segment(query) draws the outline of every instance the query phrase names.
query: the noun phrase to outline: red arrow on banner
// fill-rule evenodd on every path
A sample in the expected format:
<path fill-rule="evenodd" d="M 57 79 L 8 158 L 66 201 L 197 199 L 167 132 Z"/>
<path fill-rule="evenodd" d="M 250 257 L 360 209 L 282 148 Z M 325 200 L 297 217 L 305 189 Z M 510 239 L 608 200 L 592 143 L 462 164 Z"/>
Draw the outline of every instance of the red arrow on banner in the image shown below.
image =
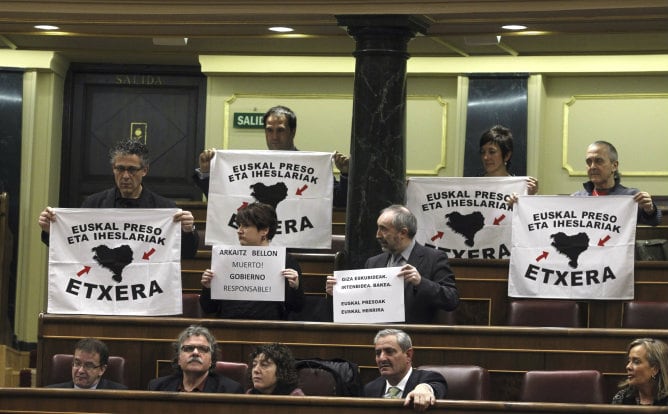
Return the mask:
<path fill-rule="evenodd" d="M 301 196 L 304 191 L 308 188 L 308 185 L 305 185 L 301 188 L 296 190 L 296 195 Z"/>
<path fill-rule="evenodd" d="M 84 266 L 83 269 L 78 272 L 77 273 L 78 278 L 84 274 L 90 273 L 89 272 L 91 268 L 90 266 Z"/>
<path fill-rule="evenodd" d="M 598 241 L 598 246 L 604 246 L 606 242 L 610 240 L 610 235 L 606 235 L 606 236 Z"/>
<path fill-rule="evenodd" d="M 144 253 L 143 256 L 143 260 L 149 260 L 151 255 L 155 253 L 155 248 L 151 248 L 149 251 Z"/>
<path fill-rule="evenodd" d="M 548 257 L 548 253 L 547 251 L 543 251 L 541 255 L 536 258 L 536 261 L 541 261 L 539 260 L 546 259 Z"/>
<path fill-rule="evenodd" d="M 496 218 L 495 218 L 493 223 L 494 225 L 498 225 L 500 222 L 504 220 L 506 216 L 503 213 L 500 217 Z"/>
<path fill-rule="evenodd" d="M 247 207 L 249 203 L 247 202 L 243 202 L 242 205 L 236 210 L 238 211 L 246 207 L 246 205 Z"/>
<path fill-rule="evenodd" d="M 443 237 L 444 233 L 442 231 L 438 231 L 436 235 L 434 235 L 431 239 L 432 242 L 436 240 L 437 239 L 441 239 Z"/>

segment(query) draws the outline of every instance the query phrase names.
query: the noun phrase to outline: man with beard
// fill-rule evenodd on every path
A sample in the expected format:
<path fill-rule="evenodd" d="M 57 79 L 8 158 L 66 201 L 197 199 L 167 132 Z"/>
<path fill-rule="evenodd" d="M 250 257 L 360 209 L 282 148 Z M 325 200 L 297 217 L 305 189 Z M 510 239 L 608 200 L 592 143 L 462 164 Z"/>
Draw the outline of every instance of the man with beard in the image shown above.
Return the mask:
<path fill-rule="evenodd" d="M 411 337 L 403 331 L 396 329 L 385 329 L 378 332 L 374 339 L 375 359 L 381 376 L 364 386 L 364 397 L 387 398 L 401 398 L 405 400 L 404 405 L 408 406 L 412 401 L 415 411 L 423 411 L 435 404 L 437 399 L 444 399 L 447 393 L 447 382 L 440 373 L 412 368 L 413 351 Z"/>
<path fill-rule="evenodd" d="M 448 263 L 446 254 L 440 250 L 428 248 L 418 243 L 414 239 L 417 232 L 417 219 L 404 205 L 392 205 L 382 210 L 377 222 L 377 231 L 376 236 L 384 253 L 369 258 L 365 264 L 365 268 L 395 267 L 402 266 L 397 276 L 404 279 L 405 323 L 424 324 L 437 323 L 436 318 L 439 310 L 452 311 L 458 306 L 459 298 L 454 275 Z M 336 282 L 335 276 L 327 276 L 326 292 L 332 296 L 333 287 Z"/>
<path fill-rule="evenodd" d="M 216 374 L 214 370 L 217 358 L 218 349 L 216 340 L 207 328 L 197 325 L 192 325 L 181 332 L 177 340 L 174 344 L 174 356 L 172 364 L 175 370 L 174 374 L 153 379 L 148 383 L 148 390 L 155 391 L 199 392 L 214 393 L 243 393 L 242 385 L 222 375 Z"/>

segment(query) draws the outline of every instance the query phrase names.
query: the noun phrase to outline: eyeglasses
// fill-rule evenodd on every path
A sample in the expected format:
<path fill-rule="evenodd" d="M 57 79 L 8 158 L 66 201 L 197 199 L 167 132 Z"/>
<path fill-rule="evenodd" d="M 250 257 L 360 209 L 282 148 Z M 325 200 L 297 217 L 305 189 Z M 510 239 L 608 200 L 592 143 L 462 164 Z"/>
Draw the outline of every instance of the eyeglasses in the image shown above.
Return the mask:
<path fill-rule="evenodd" d="M 135 175 L 138 171 L 142 170 L 145 167 L 141 167 L 129 166 L 130 167 L 122 166 L 114 166 L 113 168 L 116 172 L 120 174 L 125 174 L 123 173 L 127 172 L 131 175 Z"/>
<path fill-rule="evenodd" d="M 98 365 L 95 365 L 95 364 L 91 362 L 87 362 L 83 363 L 82 361 L 78 360 L 74 360 L 72 364 L 73 369 L 74 368 L 79 369 L 83 367 L 85 371 L 91 371 L 102 366 L 102 364 Z"/>
<path fill-rule="evenodd" d="M 199 353 L 208 353 L 212 350 L 209 346 L 203 345 L 182 345 L 180 349 L 182 350 L 180 351 L 187 353 L 193 353 L 196 348 Z"/>

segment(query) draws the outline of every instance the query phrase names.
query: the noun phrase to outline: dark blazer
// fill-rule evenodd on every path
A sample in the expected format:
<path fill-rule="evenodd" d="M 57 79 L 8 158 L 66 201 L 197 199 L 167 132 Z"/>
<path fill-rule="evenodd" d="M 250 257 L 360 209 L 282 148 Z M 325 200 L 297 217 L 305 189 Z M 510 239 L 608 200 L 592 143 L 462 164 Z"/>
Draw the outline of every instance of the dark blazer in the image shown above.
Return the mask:
<path fill-rule="evenodd" d="M 449 311 L 453 310 L 459 305 L 459 297 L 454 275 L 448 263 L 446 254 L 440 250 L 429 248 L 416 243 L 407 262 L 416 268 L 422 278 L 420 285 L 416 287 L 410 284 L 405 284 L 404 296 L 406 319 L 405 323 L 424 324 L 433 323 L 438 309 Z M 390 256 L 390 252 L 385 252 L 368 259 L 365 264 L 365 268 L 375 268 L 386 267 Z"/>
<path fill-rule="evenodd" d="M 415 389 L 416 385 L 425 383 L 430 385 L 434 391 L 434 394 L 437 399 L 444 399 L 447 394 L 447 383 L 444 377 L 439 373 L 433 371 L 423 370 L 419 370 L 414 368 L 407 382 L 401 398 L 406 398 L 408 393 Z M 365 385 L 363 397 L 381 398 L 385 395 L 386 379 L 382 376 Z"/>
<path fill-rule="evenodd" d="M 172 200 L 161 196 L 151 191 L 144 186 L 139 199 L 133 200 L 132 205 L 127 205 L 125 200 L 121 199 L 120 194 L 115 187 L 91 195 L 85 199 L 80 208 L 175 208 L 177 204 Z M 181 258 L 185 259 L 192 258 L 196 255 L 199 242 L 199 234 L 195 231 L 190 233 L 182 233 L 181 248 Z M 41 239 L 47 245 L 49 245 L 49 234 L 42 230 Z"/>
<path fill-rule="evenodd" d="M 210 373 L 206 381 L 205 388 L 202 392 L 209 393 L 232 393 L 239 394 L 243 393 L 242 387 L 239 383 L 224 376 L 214 373 Z M 148 385 L 148 389 L 151 391 L 178 391 L 178 390 L 182 383 L 182 373 L 177 373 L 172 375 L 151 379 Z"/>
<path fill-rule="evenodd" d="M 100 380 L 96 389 L 109 389 L 122 390 L 126 390 L 129 388 L 122 384 L 103 378 Z M 74 388 L 74 384 L 72 380 L 67 382 L 55 384 L 47 385 L 46 388 Z"/>

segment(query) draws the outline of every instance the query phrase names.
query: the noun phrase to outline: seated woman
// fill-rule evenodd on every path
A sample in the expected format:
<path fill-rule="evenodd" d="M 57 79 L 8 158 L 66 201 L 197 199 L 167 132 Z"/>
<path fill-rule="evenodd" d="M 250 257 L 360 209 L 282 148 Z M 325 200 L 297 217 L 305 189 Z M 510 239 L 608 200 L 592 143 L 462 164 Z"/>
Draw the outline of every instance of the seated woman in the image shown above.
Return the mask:
<path fill-rule="evenodd" d="M 513 139 L 511 130 L 501 125 L 496 125 L 483 133 L 479 143 L 481 162 L 484 169 L 482 176 L 489 177 L 501 177 L 514 175 L 509 172 L 513 148 Z M 529 195 L 535 195 L 538 191 L 538 181 L 533 177 L 527 177 L 527 191 Z"/>
<path fill-rule="evenodd" d="M 620 389 L 613 398 L 612 404 L 637 405 L 656 405 L 663 406 L 668 405 L 668 346 L 662 341 L 650 338 L 640 338 L 631 342 L 627 348 L 627 363 L 626 368 L 627 378 L 619 384 Z"/>
<path fill-rule="evenodd" d="M 285 302 L 225 300 L 211 300 L 211 281 L 215 276 L 211 269 L 206 269 L 202 276 L 201 283 L 203 287 L 200 296 L 200 305 L 205 313 L 215 313 L 219 318 L 234 319 L 277 320 L 287 319 L 289 311 L 299 311 L 303 308 L 304 297 L 303 288 L 301 282 L 301 269 L 296 260 L 287 253 L 285 268 L 281 273 L 285 280 Z M 248 205 L 237 212 L 236 219 L 238 226 L 237 234 L 241 246 L 267 246 L 273 238 L 276 232 L 278 222 L 276 213 L 273 207 L 267 204 L 256 202 Z"/>
<path fill-rule="evenodd" d="M 294 359 L 291 352 L 287 346 L 277 343 L 258 346 L 250 357 L 250 382 L 253 386 L 245 393 L 249 394 L 282 395 L 303 396 L 304 394 L 301 389 L 297 387 L 298 383 L 298 378 Z"/>

